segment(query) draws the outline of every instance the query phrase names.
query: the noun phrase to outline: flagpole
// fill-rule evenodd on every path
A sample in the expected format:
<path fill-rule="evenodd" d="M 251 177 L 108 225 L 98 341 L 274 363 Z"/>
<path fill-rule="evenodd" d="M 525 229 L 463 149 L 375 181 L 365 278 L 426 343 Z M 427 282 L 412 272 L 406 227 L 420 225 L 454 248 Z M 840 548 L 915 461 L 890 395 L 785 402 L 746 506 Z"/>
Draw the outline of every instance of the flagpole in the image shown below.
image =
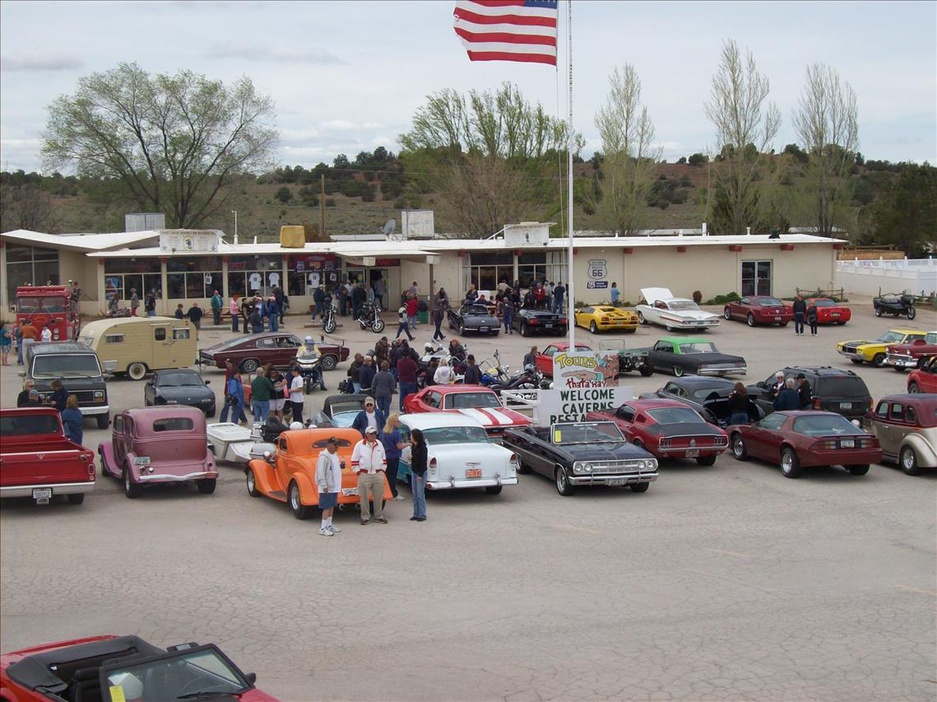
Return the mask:
<path fill-rule="evenodd" d="M 568 308 L 567 319 L 569 351 L 575 352 L 575 298 L 574 267 L 573 226 L 573 151 L 574 141 L 573 118 L 573 82 L 572 59 L 572 33 L 571 29 L 572 15 L 572 0 L 567 0 L 567 33 L 568 107 L 567 146 L 568 156 L 567 231 L 568 246 L 567 253 L 568 268 L 567 299 Z"/>

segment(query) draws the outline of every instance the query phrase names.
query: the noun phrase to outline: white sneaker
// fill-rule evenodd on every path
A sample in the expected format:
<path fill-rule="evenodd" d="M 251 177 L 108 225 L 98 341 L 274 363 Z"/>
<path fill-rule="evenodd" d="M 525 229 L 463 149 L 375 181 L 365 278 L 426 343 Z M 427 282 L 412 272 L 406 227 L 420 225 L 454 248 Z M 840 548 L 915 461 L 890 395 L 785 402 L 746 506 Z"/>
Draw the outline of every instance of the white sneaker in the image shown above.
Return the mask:
<path fill-rule="evenodd" d="M 339 527 L 334 525 L 330 525 L 326 528 L 334 533 L 339 533 L 343 530 Z"/>
<path fill-rule="evenodd" d="M 333 531 L 332 531 L 327 528 L 320 528 L 319 533 L 320 535 L 330 537 L 334 536 L 334 535 Z"/>
<path fill-rule="evenodd" d="M 402 496 L 398 495 L 394 497 L 393 496 L 393 501 L 404 501 L 405 498 Z"/>

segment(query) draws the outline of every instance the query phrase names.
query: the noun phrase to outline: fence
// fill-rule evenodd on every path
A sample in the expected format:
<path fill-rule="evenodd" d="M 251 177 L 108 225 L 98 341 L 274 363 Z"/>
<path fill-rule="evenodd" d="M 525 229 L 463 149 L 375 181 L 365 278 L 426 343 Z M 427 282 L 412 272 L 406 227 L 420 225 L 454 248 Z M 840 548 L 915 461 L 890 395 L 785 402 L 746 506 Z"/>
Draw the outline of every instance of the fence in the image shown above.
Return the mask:
<path fill-rule="evenodd" d="M 937 294 L 937 259 L 868 260 L 836 261 L 836 285 L 849 293 L 875 296 L 883 292 L 907 292 L 926 297 L 931 297 Z"/>

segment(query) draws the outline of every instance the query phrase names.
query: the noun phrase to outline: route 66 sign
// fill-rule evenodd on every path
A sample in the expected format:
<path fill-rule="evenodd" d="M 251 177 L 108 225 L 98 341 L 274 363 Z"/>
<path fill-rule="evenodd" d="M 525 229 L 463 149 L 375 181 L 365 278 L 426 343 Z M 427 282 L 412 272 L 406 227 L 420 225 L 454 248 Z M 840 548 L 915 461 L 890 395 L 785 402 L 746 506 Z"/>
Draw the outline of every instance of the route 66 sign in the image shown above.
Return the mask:
<path fill-rule="evenodd" d="M 588 262 L 589 277 L 596 279 L 606 278 L 607 272 L 606 260 L 602 259 L 593 259 Z"/>

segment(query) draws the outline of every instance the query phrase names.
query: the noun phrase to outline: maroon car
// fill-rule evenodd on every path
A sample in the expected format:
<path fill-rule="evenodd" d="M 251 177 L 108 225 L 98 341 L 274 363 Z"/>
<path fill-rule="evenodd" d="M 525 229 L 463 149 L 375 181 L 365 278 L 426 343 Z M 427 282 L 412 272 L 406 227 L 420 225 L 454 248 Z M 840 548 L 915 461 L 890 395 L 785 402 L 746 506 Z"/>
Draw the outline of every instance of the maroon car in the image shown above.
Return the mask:
<path fill-rule="evenodd" d="M 928 331 L 924 339 L 916 339 L 908 343 L 888 345 L 886 349 L 886 364 L 901 372 L 918 367 L 925 358 L 929 356 L 937 355 L 937 331 Z"/>
<path fill-rule="evenodd" d="M 751 327 L 761 324 L 786 326 L 793 318 L 793 309 L 777 298 L 766 296 L 746 296 L 735 302 L 730 302 L 725 305 L 723 315 L 726 320 L 733 320 L 744 321 Z"/>
<path fill-rule="evenodd" d="M 271 363 L 277 368 L 285 370 L 296 356 L 297 350 L 304 342 L 299 336 L 290 333 L 270 332 L 239 337 L 220 343 L 199 351 L 198 363 L 212 365 L 218 368 L 225 368 L 225 360 L 232 359 L 243 373 L 253 373 L 258 367 Z M 317 343 L 316 348 L 321 357 L 321 367 L 325 370 L 331 370 L 349 357 L 349 349 L 342 344 L 324 343 Z"/>
<path fill-rule="evenodd" d="M 843 465 L 852 475 L 865 475 L 869 470 L 870 464 L 879 462 L 884 454 L 878 440 L 874 435 L 862 430 L 840 414 L 822 411 L 805 410 L 801 411 L 777 411 L 750 425 L 735 425 L 728 427 L 733 456 L 740 461 L 756 458 L 780 465 L 783 475 L 788 478 L 798 478 L 806 467 Z"/>
<path fill-rule="evenodd" d="M 727 449 L 729 444 L 726 432 L 708 422 L 696 411 L 680 401 L 664 399 L 640 399 L 627 402 L 614 410 L 587 412 L 585 421 L 614 421 L 630 442 L 645 449 L 659 459 L 676 458 L 693 458 L 700 466 L 712 466 L 719 455 Z"/>

